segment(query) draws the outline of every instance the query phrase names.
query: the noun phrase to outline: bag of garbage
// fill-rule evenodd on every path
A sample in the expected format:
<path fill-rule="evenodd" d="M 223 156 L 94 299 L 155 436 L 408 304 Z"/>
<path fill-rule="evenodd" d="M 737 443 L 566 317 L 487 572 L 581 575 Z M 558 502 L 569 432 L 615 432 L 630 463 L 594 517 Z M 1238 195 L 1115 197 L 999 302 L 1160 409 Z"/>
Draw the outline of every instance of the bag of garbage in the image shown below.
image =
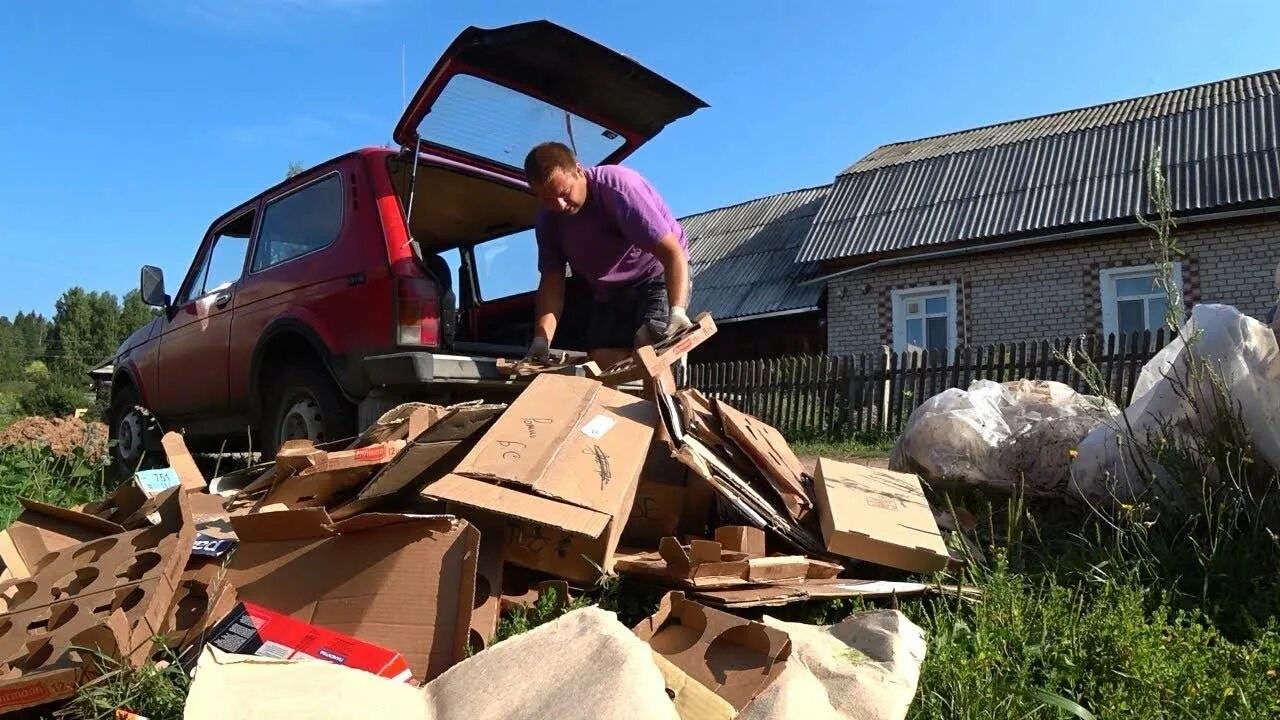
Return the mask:
<path fill-rule="evenodd" d="M 890 469 L 913 472 L 932 482 L 979 486 L 1011 491 L 1022 485 L 1027 493 L 1041 495 L 1067 494 L 1070 453 L 1093 428 L 1118 414 L 1118 409 L 1101 398 L 1078 393 L 1065 384 L 1051 381 L 1020 380 L 1001 384 L 990 380 L 976 380 L 965 390 L 954 387 L 930 398 L 913 411 L 890 456 Z"/>
<path fill-rule="evenodd" d="M 781 621 L 765 615 L 763 623 L 785 631 L 791 639 L 792 651 L 782 674 L 738 715 L 738 720 L 903 720 L 916 692 L 921 666 L 927 650 L 923 630 L 895 609 L 856 613 L 836 625 L 820 626 Z"/>
<path fill-rule="evenodd" d="M 1172 440 L 1195 441 L 1213 432 L 1219 409 L 1237 414 L 1262 459 L 1273 468 L 1280 468 L 1280 351 L 1270 327 L 1226 304 L 1197 304 L 1178 336 L 1145 365 L 1135 383 L 1131 403 L 1119 420 L 1095 429 L 1082 441 L 1070 471 L 1081 493 L 1112 496 L 1124 500 L 1152 489 L 1165 501 L 1175 504 L 1185 499 L 1151 454 L 1151 443 Z"/>

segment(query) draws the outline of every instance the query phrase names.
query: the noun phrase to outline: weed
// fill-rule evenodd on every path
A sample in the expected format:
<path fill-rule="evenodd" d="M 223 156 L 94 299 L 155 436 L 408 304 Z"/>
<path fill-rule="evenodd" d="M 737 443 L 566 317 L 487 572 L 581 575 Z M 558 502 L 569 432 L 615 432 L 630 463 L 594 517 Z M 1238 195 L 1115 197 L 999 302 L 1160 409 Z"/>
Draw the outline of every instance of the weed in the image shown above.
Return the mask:
<path fill-rule="evenodd" d="M 101 465 L 90 461 L 81 450 L 69 457 L 57 458 L 46 448 L 38 446 L 17 446 L 0 450 L 0 527 L 6 526 L 22 511 L 17 498 L 24 497 L 65 507 L 103 498 L 108 492 L 112 483 L 108 470 Z"/>
<path fill-rule="evenodd" d="M 81 687 L 72 701 L 56 713 L 55 718 L 70 720 L 112 720 L 117 709 L 126 709 L 152 720 L 181 720 L 190 680 L 175 658 L 163 663 L 149 663 L 138 669 L 105 655 L 95 653 L 97 666 L 103 670 L 101 675 Z"/>

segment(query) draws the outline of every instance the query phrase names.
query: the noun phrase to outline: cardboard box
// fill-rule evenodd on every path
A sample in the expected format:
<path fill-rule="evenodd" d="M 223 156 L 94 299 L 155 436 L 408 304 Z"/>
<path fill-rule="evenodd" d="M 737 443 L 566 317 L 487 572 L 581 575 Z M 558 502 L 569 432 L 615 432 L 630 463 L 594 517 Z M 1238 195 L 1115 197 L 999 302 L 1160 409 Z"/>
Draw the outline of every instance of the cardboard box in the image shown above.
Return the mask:
<path fill-rule="evenodd" d="M 426 486 L 422 493 L 476 511 L 506 517 L 506 560 L 575 581 L 592 582 L 599 576 L 599 567 L 608 570 L 633 502 L 640 471 L 644 463 L 656 421 L 655 406 L 586 378 L 539 374 L 494 423 L 453 472 Z"/>
<path fill-rule="evenodd" d="M 311 659 L 338 664 L 402 682 L 410 681 L 412 674 L 407 661 L 400 653 L 315 625 L 304 622 L 253 603 L 241 602 L 212 630 L 208 643 L 226 652 L 282 659 Z"/>
<path fill-rule="evenodd" d="M 740 711 L 783 672 L 791 650 L 790 638 L 783 631 L 710 608 L 687 599 L 683 592 L 670 592 L 661 600 L 658 610 L 635 627 L 634 632 L 656 652 Z"/>
<path fill-rule="evenodd" d="M 342 519 L 368 510 L 408 492 L 415 492 L 430 481 L 436 479 L 455 464 L 474 444 L 485 430 L 507 406 L 500 404 L 457 407 L 449 410 L 428 406 L 430 422 L 386 465 L 382 467 L 354 497 L 331 511 L 333 519 Z M 421 410 L 405 420 L 406 427 L 420 421 L 426 423 Z"/>
<path fill-rule="evenodd" d="M 815 475 L 815 489 L 821 527 L 827 550 L 839 555 L 913 572 L 933 572 L 947 567 L 949 554 L 918 477 L 912 474 L 819 458 Z"/>
<path fill-rule="evenodd" d="M 231 519 L 240 544 L 229 562 L 227 577 L 241 600 L 256 603 L 311 624 L 318 625 L 404 654 L 418 680 L 429 680 L 465 657 L 474 597 L 479 534 L 470 524 L 449 516 L 366 514 L 334 523 L 322 508 L 240 516 Z"/>
<path fill-rule="evenodd" d="M 655 439 L 651 444 L 642 469 L 634 501 L 621 540 L 622 544 L 634 547 L 655 547 L 661 538 L 669 536 L 703 535 L 707 532 L 714 499 L 714 491 L 681 462 L 672 456 L 668 445 Z"/>
<path fill-rule="evenodd" d="M 616 572 L 646 580 L 687 588 L 724 588 L 748 586 L 764 583 L 799 582 L 809 577 L 833 577 L 841 570 L 840 566 L 809 559 L 802 556 L 764 556 L 764 533 L 758 529 L 739 526 L 727 526 L 719 529 L 716 535 L 726 543 L 696 539 L 686 546 L 682 545 L 673 537 L 662 538 L 657 553 L 647 552 L 620 554 L 615 564 Z"/>
<path fill-rule="evenodd" d="M 11 580 L 0 585 L 0 596 L 5 600 L 0 620 L 0 712 L 37 705 L 70 696 L 86 675 L 88 655 L 77 647 L 96 647 L 135 666 L 149 658 L 152 638 L 160 631 L 190 551 L 193 533 L 185 493 L 172 492 L 161 509 L 162 525 L 106 537 L 59 550 L 44 558 L 30 578 Z"/>
<path fill-rule="evenodd" d="M 57 551 L 103 537 L 124 532 L 124 528 L 118 524 L 88 514 L 22 498 L 18 498 L 23 510 L 8 527 L 0 531 L 0 561 L 5 566 L 0 581 L 26 578 L 32 575 L 49 555 Z"/>

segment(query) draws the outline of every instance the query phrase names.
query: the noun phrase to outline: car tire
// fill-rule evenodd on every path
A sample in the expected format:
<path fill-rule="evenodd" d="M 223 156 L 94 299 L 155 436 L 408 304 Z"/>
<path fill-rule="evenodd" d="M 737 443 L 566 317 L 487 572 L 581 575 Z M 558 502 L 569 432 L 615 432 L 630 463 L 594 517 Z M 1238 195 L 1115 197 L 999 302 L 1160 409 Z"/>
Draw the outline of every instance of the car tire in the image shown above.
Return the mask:
<path fill-rule="evenodd" d="M 142 405 L 135 388 L 127 384 L 114 394 L 108 413 L 108 437 L 112 469 L 122 477 L 131 477 L 136 471 L 156 464 L 155 454 L 148 455 L 148 450 L 154 450 L 159 444 L 159 427 L 151 413 Z"/>
<path fill-rule="evenodd" d="M 356 409 L 343 395 L 329 374 L 316 364 L 304 363 L 287 365 L 272 375 L 264 400 L 263 442 L 264 460 L 273 457 L 281 444 L 289 439 L 308 439 L 317 444 L 348 438 L 355 434 Z"/>

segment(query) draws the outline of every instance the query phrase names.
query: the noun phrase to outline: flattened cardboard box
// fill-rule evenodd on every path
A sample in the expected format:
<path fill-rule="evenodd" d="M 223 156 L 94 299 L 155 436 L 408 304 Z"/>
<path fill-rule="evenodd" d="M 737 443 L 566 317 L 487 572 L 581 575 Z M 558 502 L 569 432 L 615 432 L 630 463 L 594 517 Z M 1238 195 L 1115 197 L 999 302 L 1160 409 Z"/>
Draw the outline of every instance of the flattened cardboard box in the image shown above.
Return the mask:
<path fill-rule="evenodd" d="M 382 514 L 365 514 L 334 523 L 322 508 L 239 516 L 231 519 L 240 543 L 228 566 L 227 579 L 236 589 L 239 599 L 262 605 L 304 621 L 403 653 L 416 679 L 429 680 L 464 658 L 474 598 L 479 532 L 469 524 L 453 517 Z"/>
<path fill-rule="evenodd" d="M 929 572 L 945 569 L 949 560 L 949 554 L 918 477 L 913 474 L 818 458 L 814 485 L 823 537 L 828 551 L 847 557 L 914 572 Z"/>
<path fill-rule="evenodd" d="M 746 415 L 718 399 L 714 404 L 726 432 L 751 460 L 780 496 L 791 518 L 799 522 L 806 520 L 813 508 L 813 503 L 803 481 L 804 470 L 803 466 L 777 430 L 756 418 Z"/>
<path fill-rule="evenodd" d="M 536 376 L 451 473 L 425 487 L 422 494 L 475 510 L 507 517 L 505 555 L 509 562 L 549 572 L 570 580 L 589 582 L 599 577 L 593 562 L 608 571 L 628 515 L 656 422 L 656 408 L 650 403 L 608 388 L 593 379 L 547 374 Z"/>
<path fill-rule="evenodd" d="M 653 650 L 740 711 L 781 674 L 791 651 L 791 642 L 786 633 L 758 622 L 745 619 L 689 601 L 682 592 L 671 592 L 662 598 L 657 611 L 634 627 L 635 634 L 650 645 Z"/>

